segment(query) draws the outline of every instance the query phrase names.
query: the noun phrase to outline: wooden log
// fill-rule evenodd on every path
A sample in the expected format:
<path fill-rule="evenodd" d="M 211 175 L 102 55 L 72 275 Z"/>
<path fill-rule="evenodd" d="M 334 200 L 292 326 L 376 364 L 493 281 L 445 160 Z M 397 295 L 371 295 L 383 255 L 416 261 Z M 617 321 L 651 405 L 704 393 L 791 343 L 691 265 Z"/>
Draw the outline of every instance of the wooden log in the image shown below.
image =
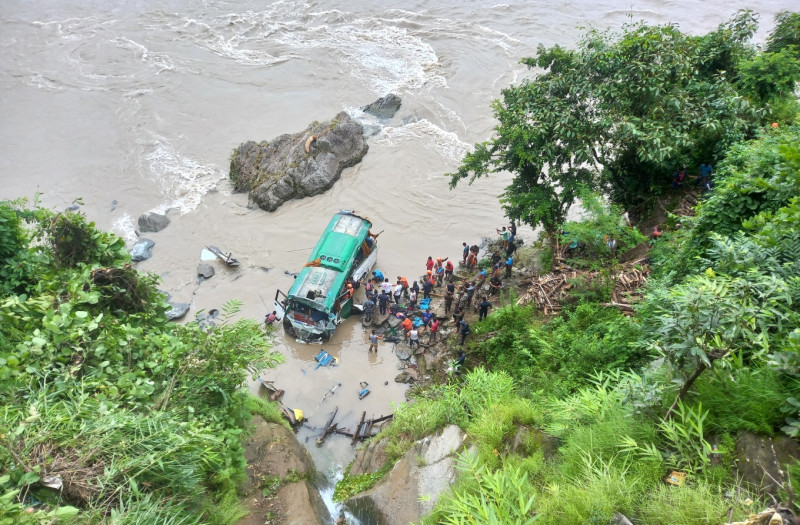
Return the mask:
<path fill-rule="evenodd" d="M 373 423 L 377 424 L 386 421 L 393 419 L 394 415 L 395 414 L 390 414 L 386 416 L 382 416 L 373 420 Z"/>
<path fill-rule="evenodd" d="M 353 438 L 350 445 L 354 445 L 359 437 L 359 434 L 366 415 L 366 411 L 363 411 L 362 414 L 361 418 L 357 426 L 353 435 Z"/>
<path fill-rule="evenodd" d="M 334 420 L 338 412 L 338 407 L 336 407 L 330 417 L 328 421 L 323 428 L 322 434 L 317 438 L 316 442 L 318 446 L 322 444 L 328 435 L 335 429 L 337 425 L 333 423 Z"/>

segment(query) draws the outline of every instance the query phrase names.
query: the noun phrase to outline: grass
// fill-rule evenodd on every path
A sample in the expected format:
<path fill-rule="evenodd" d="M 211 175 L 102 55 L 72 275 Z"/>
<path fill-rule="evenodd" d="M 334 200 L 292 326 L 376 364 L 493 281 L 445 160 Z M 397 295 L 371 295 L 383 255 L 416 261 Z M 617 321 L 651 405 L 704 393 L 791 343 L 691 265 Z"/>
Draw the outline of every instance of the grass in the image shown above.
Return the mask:
<path fill-rule="evenodd" d="M 248 411 L 255 415 L 260 415 L 266 422 L 277 423 L 291 430 L 291 427 L 288 421 L 286 420 L 277 404 L 257 396 L 248 395 L 245 401 L 245 406 Z"/>

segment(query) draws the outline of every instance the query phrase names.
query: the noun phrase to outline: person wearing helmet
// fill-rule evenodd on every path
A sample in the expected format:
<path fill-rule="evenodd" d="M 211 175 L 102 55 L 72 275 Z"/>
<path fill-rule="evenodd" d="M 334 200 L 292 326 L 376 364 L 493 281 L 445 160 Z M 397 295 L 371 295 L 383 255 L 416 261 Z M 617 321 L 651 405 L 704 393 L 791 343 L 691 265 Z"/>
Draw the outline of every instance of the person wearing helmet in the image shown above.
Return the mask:
<path fill-rule="evenodd" d="M 341 297 L 342 301 L 346 301 L 352 297 L 354 292 L 352 284 L 348 283 L 345 291 L 342 295 Z"/>

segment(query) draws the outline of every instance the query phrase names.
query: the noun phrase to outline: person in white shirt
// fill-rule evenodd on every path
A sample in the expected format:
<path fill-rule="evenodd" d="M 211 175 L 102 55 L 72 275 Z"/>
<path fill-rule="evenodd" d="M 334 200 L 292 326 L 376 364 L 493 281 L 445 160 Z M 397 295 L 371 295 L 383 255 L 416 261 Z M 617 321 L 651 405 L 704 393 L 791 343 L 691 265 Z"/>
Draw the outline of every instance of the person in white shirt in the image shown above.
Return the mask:
<path fill-rule="evenodd" d="M 414 327 L 410 330 L 409 335 L 409 347 L 412 348 L 419 345 L 419 335 L 418 328 Z"/>

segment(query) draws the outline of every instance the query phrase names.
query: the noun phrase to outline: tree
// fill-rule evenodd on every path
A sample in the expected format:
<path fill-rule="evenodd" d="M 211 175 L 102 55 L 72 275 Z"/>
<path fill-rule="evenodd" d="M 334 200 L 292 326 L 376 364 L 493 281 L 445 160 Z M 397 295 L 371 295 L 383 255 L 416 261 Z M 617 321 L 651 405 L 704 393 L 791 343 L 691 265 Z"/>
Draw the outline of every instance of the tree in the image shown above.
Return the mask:
<path fill-rule="evenodd" d="M 492 172 L 509 171 L 515 176 L 500 198 L 508 218 L 522 221 L 534 227 L 541 225 L 552 238 L 575 200 L 579 186 L 610 189 L 612 199 L 623 204 L 635 202 L 637 197 L 665 187 L 674 168 L 715 160 L 728 146 L 753 132 L 763 112 L 738 93 L 729 78 L 737 63 L 756 52 L 747 42 L 757 27 L 754 14 L 745 10 L 710 34 L 698 37 L 685 35 L 673 26 L 651 26 L 641 23 L 625 26 L 621 35 L 591 30 L 575 50 L 539 47 L 537 56 L 521 60 L 531 68 L 542 68 L 541 74 L 502 91 L 502 99 L 492 103 L 497 124 L 494 137 L 477 144 L 451 176 L 451 189 L 464 179 L 471 181 Z"/>

